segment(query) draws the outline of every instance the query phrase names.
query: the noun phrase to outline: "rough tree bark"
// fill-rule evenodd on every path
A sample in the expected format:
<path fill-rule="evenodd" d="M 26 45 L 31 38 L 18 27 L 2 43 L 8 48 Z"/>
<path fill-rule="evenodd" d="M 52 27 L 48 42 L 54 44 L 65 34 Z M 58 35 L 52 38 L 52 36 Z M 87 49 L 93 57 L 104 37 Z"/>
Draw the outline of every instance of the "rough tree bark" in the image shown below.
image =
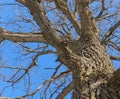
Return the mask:
<path fill-rule="evenodd" d="M 59 35 L 57 35 L 56 31 L 50 22 L 45 15 L 45 13 L 40 4 L 35 1 L 31 0 L 16 0 L 20 3 L 27 7 L 30 11 L 31 15 L 33 15 L 34 20 L 35 20 L 42 31 L 42 35 L 39 35 L 40 39 L 36 39 L 36 41 L 41 42 L 41 41 L 49 43 L 57 49 L 58 57 L 57 61 L 58 61 L 64 64 L 71 70 L 73 78 L 73 81 L 71 85 L 68 86 L 72 86 L 73 92 L 72 99 L 120 99 L 120 79 L 119 74 L 120 76 L 120 71 L 119 69 L 116 73 L 111 63 L 110 58 L 107 54 L 104 48 L 99 39 L 99 31 L 96 25 L 95 20 L 92 15 L 92 13 L 88 7 L 89 2 L 88 1 L 90 0 L 75 0 L 76 4 L 78 5 L 77 12 L 79 14 L 81 23 L 80 21 L 80 24 L 76 19 L 73 14 L 72 15 L 67 7 L 66 2 L 65 0 L 61 1 L 62 0 L 53 0 L 58 8 L 60 10 L 66 15 L 73 25 L 76 30 L 77 34 L 81 37 L 79 39 L 75 40 L 71 40 L 66 43 Z M 1 34 L 1 38 L 8 39 L 14 41 L 16 41 L 15 39 L 11 39 L 11 37 L 5 37 L 7 34 L 7 32 Z M 59 95 L 56 99 L 63 99 L 63 95 Z M 39 34 L 32 34 L 31 33 L 31 38 L 32 36 L 33 35 L 33 39 L 36 37 L 34 36 Z M 23 41 L 27 42 L 27 39 L 23 39 Z M 20 40 L 18 37 L 17 41 L 18 43 L 21 39 Z M 70 91 L 72 89 L 65 89 Z M 17 37 L 17 33 L 16 35 L 12 36 Z M 30 41 L 29 38 L 28 41 Z"/>

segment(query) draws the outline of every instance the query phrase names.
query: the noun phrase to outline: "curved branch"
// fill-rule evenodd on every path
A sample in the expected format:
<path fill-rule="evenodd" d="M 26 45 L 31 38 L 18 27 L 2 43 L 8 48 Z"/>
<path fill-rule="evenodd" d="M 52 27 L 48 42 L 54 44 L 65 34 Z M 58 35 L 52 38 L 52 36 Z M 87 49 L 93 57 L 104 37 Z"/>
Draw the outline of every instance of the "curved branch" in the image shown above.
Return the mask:
<path fill-rule="evenodd" d="M 64 88 L 60 94 L 58 95 L 56 99 L 64 99 L 64 98 L 73 88 L 73 82 L 71 82 L 68 86 Z"/>
<path fill-rule="evenodd" d="M 102 0 L 101 3 L 102 3 L 102 7 L 97 17 L 95 18 L 96 20 L 100 18 L 102 15 L 105 9 L 105 4 L 104 6 L 105 2 L 106 1 Z"/>
<path fill-rule="evenodd" d="M 115 24 L 113 24 L 115 25 L 111 27 L 108 31 L 103 37 L 102 42 L 101 40 L 101 44 L 105 44 L 107 38 L 111 36 L 116 29 L 120 26 L 120 21 L 119 21 Z"/>
<path fill-rule="evenodd" d="M 57 34 L 54 28 L 51 23 L 47 18 L 45 15 L 45 12 L 39 3 L 33 0 L 15 0 L 18 2 L 22 4 L 28 8 L 34 19 L 40 28 L 41 28 L 42 32 L 44 32 L 43 35 L 46 40 L 51 44 L 56 47 L 58 46 L 60 42 L 60 38 Z"/>
<path fill-rule="evenodd" d="M 14 33 L 9 31 L 3 30 L 5 29 L 0 28 L 0 41 L 7 40 L 9 40 L 13 42 L 43 42 L 47 43 L 47 42 L 43 37 L 42 33 Z"/>

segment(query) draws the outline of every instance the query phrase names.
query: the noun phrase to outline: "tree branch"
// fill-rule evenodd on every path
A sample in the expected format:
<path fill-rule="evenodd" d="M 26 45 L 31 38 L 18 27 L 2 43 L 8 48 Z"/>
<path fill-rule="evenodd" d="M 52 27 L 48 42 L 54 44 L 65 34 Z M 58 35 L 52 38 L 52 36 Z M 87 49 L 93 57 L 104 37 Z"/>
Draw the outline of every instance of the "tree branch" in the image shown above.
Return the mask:
<path fill-rule="evenodd" d="M 102 7 L 97 17 L 96 16 L 96 20 L 100 18 L 102 15 L 105 9 L 105 4 L 104 6 L 105 2 L 106 1 L 102 0 L 101 3 L 102 3 Z"/>
<path fill-rule="evenodd" d="M 82 35 L 86 37 L 92 38 L 95 37 L 95 36 L 99 31 L 96 25 L 95 20 L 92 15 L 92 13 L 88 7 L 89 2 L 87 1 L 89 0 L 75 0 L 76 2 L 77 5 L 78 3 L 78 10 L 80 17 L 81 23 L 81 27 Z"/>
<path fill-rule="evenodd" d="M 80 23 L 78 23 L 77 19 L 75 17 L 69 10 L 69 8 L 68 8 L 66 3 L 65 0 L 54 0 L 55 3 L 57 8 L 63 12 L 67 17 L 73 25 L 78 35 L 81 35 L 81 28 Z M 77 5 L 76 4 L 76 6 L 77 6 Z"/>
<path fill-rule="evenodd" d="M 22 4 L 28 8 L 31 14 L 36 22 L 41 29 L 43 33 L 44 31 L 43 35 L 46 40 L 51 44 L 56 47 L 58 46 L 60 42 L 60 38 L 57 34 L 54 28 L 51 23 L 47 18 L 45 15 L 45 12 L 39 3 L 33 0 L 15 0 L 18 2 Z"/>
<path fill-rule="evenodd" d="M 9 40 L 13 42 L 43 42 L 47 43 L 47 41 L 43 38 L 42 33 L 22 33 L 18 32 L 20 33 L 15 33 L 5 30 L 1 28 L 0 29 L 0 41 L 7 40 Z"/>
<path fill-rule="evenodd" d="M 26 95 L 14 98 L 15 99 L 19 99 L 26 98 L 28 96 L 32 96 L 36 94 L 40 89 L 48 83 L 55 80 L 56 79 L 60 78 L 59 77 L 67 75 L 71 73 L 72 72 L 68 70 L 68 71 L 63 72 L 49 79 L 44 81 L 36 90 L 31 93 L 27 94 Z"/>
<path fill-rule="evenodd" d="M 110 59 L 113 60 L 120 60 L 120 56 L 110 56 Z"/>
<path fill-rule="evenodd" d="M 64 99 L 64 98 L 73 88 L 73 82 L 71 82 L 68 86 L 64 88 L 60 94 L 58 95 L 56 99 Z"/>
<path fill-rule="evenodd" d="M 115 26 L 113 26 L 109 29 L 107 33 L 106 32 L 102 39 L 101 44 L 105 44 L 107 38 L 111 36 L 115 30 L 116 29 L 120 26 L 120 21 L 119 21 L 115 24 L 113 25 Z"/>
<path fill-rule="evenodd" d="M 120 14 L 120 12 L 114 12 L 116 13 L 112 13 L 108 14 L 108 13 L 98 18 L 95 18 L 96 21 L 100 21 L 104 19 L 106 19 L 112 17 L 113 17 Z"/>

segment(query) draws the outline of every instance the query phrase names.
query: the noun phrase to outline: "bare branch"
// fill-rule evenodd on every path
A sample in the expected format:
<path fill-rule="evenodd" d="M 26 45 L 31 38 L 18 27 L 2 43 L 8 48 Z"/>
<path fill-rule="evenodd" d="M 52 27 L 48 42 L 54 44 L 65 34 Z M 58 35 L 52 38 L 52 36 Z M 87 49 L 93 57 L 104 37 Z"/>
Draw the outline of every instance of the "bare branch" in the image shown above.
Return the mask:
<path fill-rule="evenodd" d="M 40 4 L 33 0 L 15 0 L 18 2 L 22 4 L 27 7 L 30 11 L 30 12 L 33 16 L 33 17 L 37 23 L 40 28 L 41 28 L 42 32 L 44 32 L 43 35 L 46 40 L 51 44 L 55 46 L 59 45 L 60 39 L 60 38 L 57 34 L 54 28 L 51 23 L 47 18 L 45 15 L 45 11 L 43 9 Z"/>
<path fill-rule="evenodd" d="M 120 60 L 120 56 L 110 56 L 110 59 L 113 60 Z"/>
<path fill-rule="evenodd" d="M 37 65 L 36 62 L 36 61 L 40 55 L 51 53 L 56 53 L 54 51 L 48 50 L 49 51 L 45 51 L 37 53 L 33 58 L 32 61 L 29 66 L 25 69 L 24 70 L 24 73 L 18 77 L 18 78 L 13 81 L 14 80 L 10 80 L 12 79 L 17 75 L 20 70 L 23 70 L 23 69 L 21 69 L 15 68 L 19 70 L 8 80 L 6 81 L 8 82 L 12 82 L 12 85 L 16 83 L 22 79 L 28 72 L 29 74 L 29 70 L 33 67 Z M 11 69 L 13 69 L 12 67 Z"/>
<path fill-rule="evenodd" d="M 76 2 L 77 5 L 78 3 L 78 10 L 80 17 L 81 23 L 81 27 L 82 35 L 89 38 L 93 39 L 95 37 L 96 39 L 95 35 L 98 33 L 99 33 L 99 31 L 96 25 L 95 20 L 92 15 L 92 13 L 89 8 L 88 6 L 89 2 L 86 0 L 75 0 Z M 94 34 L 95 32 L 96 34 Z"/>
<path fill-rule="evenodd" d="M 43 38 L 42 33 L 15 33 L 5 30 L 1 28 L 0 29 L 0 41 L 7 40 L 9 40 L 13 42 L 46 42 L 47 44 L 47 41 Z"/>
<path fill-rule="evenodd" d="M 55 69 L 54 67 L 55 70 L 51 77 L 52 78 L 55 76 L 58 71 L 58 70 L 61 66 L 63 64 L 59 64 Z M 50 81 L 45 89 L 44 94 L 48 89 L 49 87 L 52 82 Z M 54 68 L 50 68 L 48 69 L 53 69 Z M 45 68 L 47 69 L 49 68 Z"/>
<path fill-rule="evenodd" d="M 20 99 L 24 98 L 28 96 L 32 96 L 36 94 L 44 85 L 50 82 L 55 80 L 56 79 L 57 79 L 62 76 L 67 75 L 71 73 L 72 72 L 68 70 L 68 71 L 63 72 L 58 75 L 55 76 L 49 79 L 44 81 L 36 90 L 29 94 L 22 96 L 14 98 L 15 99 Z"/>
<path fill-rule="evenodd" d="M 56 99 L 64 99 L 64 98 L 73 88 L 73 82 L 71 82 L 68 86 L 64 88 L 60 94 L 58 95 Z"/>
<path fill-rule="evenodd" d="M 109 29 L 107 33 L 106 32 L 102 39 L 101 44 L 105 44 L 107 38 L 111 36 L 115 30 L 116 29 L 120 26 L 120 21 L 119 21 L 115 24 L 113 25 L 115 26 L 113 26 Z"/>
<path fill-rule="evenodd" d="M 96 20 L 101 17 L 105 9 L 105 7 L 104 2 L 106 1 L 102 0 L 101 3 L 102 3 L 102 7 L 100 11 L 100 12 L 96 18 Z"/>
<path fill-rule="evenodd" d="M 6 66 L 4 66 L 0 65 L 0 68 L 2 68 L 6 69 L 4 68 L 8 69 L 12 69 L 23 70 L 27 70 L 25 68 L 19 67 Z"/>
<path fill-rule="evenodd" d="M 73 16 L 75 15 L 70 12 L 68 7 L 67 6 L 66 2 L 63 0 L 54 0 L 55 3 L 57 8 L 63 12 L 71 22 L 73 25 L 76 31 L 80 36 L 81 34 L 81 27 L 79 22 L 78 24 L 78 22 L 75 16 Z M 77 5 L 76 4 L 76 6 L 77 6 Z"/>
<path fill-rule="evenodd" d="M 97 21 L 101 21 L 101 20 L 109 18 L 120 14 L 120 12 L 114 12 L 116 13 L 112 13 L 108 14 L 108 13 L 100 17 L 95 19 Z"/>

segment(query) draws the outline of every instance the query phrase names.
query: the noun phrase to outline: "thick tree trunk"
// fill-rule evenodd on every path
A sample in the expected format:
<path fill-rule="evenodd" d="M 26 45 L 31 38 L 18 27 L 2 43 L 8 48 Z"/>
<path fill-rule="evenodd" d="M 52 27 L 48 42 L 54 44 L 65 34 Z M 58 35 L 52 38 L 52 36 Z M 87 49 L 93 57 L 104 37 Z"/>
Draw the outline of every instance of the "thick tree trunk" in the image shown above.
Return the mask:
<path fill-rule="evenodd" d="M 84 38 L 83 36 L 80 40 L 72 42 L 71 46 L 68 46 L 71 51 L 68 56 L 64 53 L 64 58 L 63 55 L 60 57 L 60 61 L 61 61 L 65 64 L 71 69 L 73 76 L 73 84 L 74 82 L 73 94 L 72 99 L 120 99 L 119 95 L 117 98 L 117 92 L 115 96 L 115 90 L 114 92 L 112 87 L 112 92 L 110 86 L 108 86 L 108 83 L 112 76 L 113 76 L 114 70 L 112 66 L 109 58 L 106 53 L 104 48 L 103 47 L 100 43 L 99 40 L 95 41 L 89 38 Z M 111 95 L 108 94 L 112 93 L 111 94 Z M 73 57 L 74 56 L 76 57 Z"/>
<path fill-rule="evenodd" d="M 82 58 L 78 61 L 81 61 L 81 63 L 80 65 L 76 65 L 78 66 L 72 70 L 73 72 L 73 83 L 74 81 L 73 95 L 72 99 L 120 99 L 119 93 L 115 90 L 117 90 L 114 86 L 110 87 L 110 84 L 108 84 L 113 74 L 114 70 L 110 62 L 110 60 L 106 53 L 104 49 L 100 43 L 101 42 L 92 42 L 87 39 L 89 41 L 85 41 L 81 39 L 79 42 L 79 48 L 76 47 L 74 51 L 72 51 L 80 57 Z M 119 86 L 117 83 L 116 84 Z"/>

